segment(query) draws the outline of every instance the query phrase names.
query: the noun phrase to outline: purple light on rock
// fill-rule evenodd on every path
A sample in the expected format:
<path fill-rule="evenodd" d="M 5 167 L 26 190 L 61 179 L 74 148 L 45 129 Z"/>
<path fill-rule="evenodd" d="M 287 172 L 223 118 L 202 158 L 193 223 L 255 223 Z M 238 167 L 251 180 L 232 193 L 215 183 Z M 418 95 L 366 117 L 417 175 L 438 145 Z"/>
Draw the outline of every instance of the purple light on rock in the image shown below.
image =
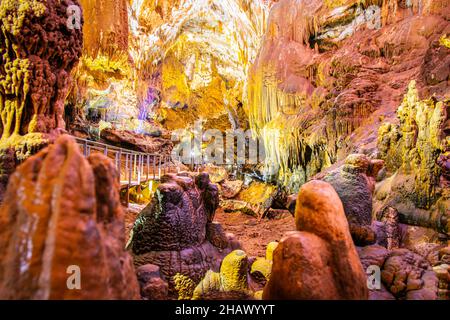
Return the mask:
<path fill-rule="evenodd" d="M 140 103 L 139 107 L 138 120 L 146 120 L 149 113 L 151 107 L 152 107 L 157 103 L 158 99 L 158 95 L 156 90 L 150 87 L 147 91 L 147 95 L 145 99 Z"/>

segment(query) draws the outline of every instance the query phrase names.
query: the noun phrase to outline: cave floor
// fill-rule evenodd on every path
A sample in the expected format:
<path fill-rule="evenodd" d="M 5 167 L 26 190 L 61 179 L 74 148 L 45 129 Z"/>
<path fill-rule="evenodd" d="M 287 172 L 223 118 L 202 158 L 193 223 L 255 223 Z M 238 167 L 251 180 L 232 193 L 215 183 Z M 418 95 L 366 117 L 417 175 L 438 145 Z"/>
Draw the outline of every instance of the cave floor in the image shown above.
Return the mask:
<path fill-rule="evenodd" d="M 283 214 L 273 219 L 260 219 L 239 212 L 227 213 L 222 208 L 218 208 L 214 220 L 220 223 L 226 233 L 232 233 L 241 244 L 248 256 L 253 257 L 265 257 L 266 245 L 273 241 L 280 241 L 284 234 L 289 231 L 295 231 L 295 221 L 291 214 Z M 138 214 L 145 206 L 130 204 L 125 216 L 126 234 L 126 241 L 128 241 L 129 235 L 135 220 Z"/>
<path fill-rule="evenodd" d="M 291 214 L 284 214 L 277 218 L 273 219 L 264 219 L 260 220 L 256 218 L 239 212 L 230 213 L 224 212 L 223 208 L 219 208 L 216 213 L 215 217 L 215 221 L 219 222 L 227 233 L 233 233 L 242 245 L 245 252 L 251 257 L 265 257 L 266 245 L 273 241 L 280 241 L 284 234 L 289 231 L 295 231 L 295 221 Z"/>

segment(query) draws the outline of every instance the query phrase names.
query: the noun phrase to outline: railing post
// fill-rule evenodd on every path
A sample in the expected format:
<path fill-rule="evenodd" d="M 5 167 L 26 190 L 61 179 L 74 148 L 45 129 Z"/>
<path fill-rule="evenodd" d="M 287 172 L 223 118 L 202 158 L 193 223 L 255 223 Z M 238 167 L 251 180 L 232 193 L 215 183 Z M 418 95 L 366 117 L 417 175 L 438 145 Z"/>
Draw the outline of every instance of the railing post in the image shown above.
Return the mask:
<path fill-rule="evenodd" d="M 85 140 L 84 143 L 83 148 L 84 156 L 87 157 L 87 150 L 88 146 L 87 144 L 87 140 Z"/>
<path fill-rule="evenodd" d="M 149 160 L 150 156 L 149 154 L 145 155 L 147 156 L 147 175 L 146 179 L 148 182 L 149 178 L 149 170 L 150 162 Z"/>
<path fill-rule="evenodd" d="M 138 154 L 135 154 L 134 157 L 134 177 L 136 177 L 137 179 L 138 167 Z"/>
<path fill-rule="evenodd" d="M 129 166 L 129 162 L 128 153 L 126 153 L 125 156 L 125 180 L 127 180 L 128 170 Z"/>
<path fill-rule="evenodd" d="M 141 156 L 140 154 L 137 156 L 138 162 L 137 166 L 138 170 L 137 175 L 137 179 L 138 185 L 140 185 L 141 179 Z"/>
<path fill-rule="evenodd" d="M 154 155 L 152 155 L 153 163 L 153 179 L 156 180 L 156 156 Z"/>
<path fill-rule="evenodd" d="M 158 172 L 159 180 L 161 180 L 161 170 L 162 160 L 160 155 L 159 157 L 159 161 Z"/>
<path fill-rule="evenodd" d="M 122 149 L 119 149 L 118 158 L 118 167 L 120 178 L 122 174 L 121 164 L 122 162 Z M 121 178 L 120 179 L 121 181 Z"/>

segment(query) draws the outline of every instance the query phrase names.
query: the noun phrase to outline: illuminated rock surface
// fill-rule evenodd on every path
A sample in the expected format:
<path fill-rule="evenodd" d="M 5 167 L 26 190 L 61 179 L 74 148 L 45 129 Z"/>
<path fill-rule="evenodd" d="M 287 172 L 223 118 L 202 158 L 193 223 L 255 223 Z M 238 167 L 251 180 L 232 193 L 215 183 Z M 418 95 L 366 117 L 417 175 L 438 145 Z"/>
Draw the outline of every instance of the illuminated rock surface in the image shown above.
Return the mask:
<path fill-rule="evenodd" d="M 136 151 L 161 155 L 166 163 L 181 173 L 120 190 L 134 204 L 127 209 L 125 237 L 114 169 L 102 156 L 82 157 L 73 142 L 66 138 L 24 164 L 13 177 L 0 215 L 0 296 L 15 298 L 124 299 L 138 296 L 137 275 L 142 299 L 312 299 L 448 299 L 450 274 L 448 265 L 450 165 L 449 122 L 450 29 L 448 0 L 375 1 L 337 0 L 129 0 L 3 0 L 0 5 L 0 200 L 15 166 L 55 140 L 65 129 L 72 135 Z M 168 162 L 168 156 L 176 145 L 170 135 L 183 131 L 192 139 L 200 122 L 203 140 L 207 140 L 206 129 L 248 131 L 265 146 L 265 163 L 232 165 Z M 79 263 L 90 293 L 64 292 L 67 275 L 62 267 L 69 259 L 68 250 Z M 376 265 L 382 272 L 381 290 L 366 290 L 364 269 Z M 69 4 L 82 6 L 81 29 L 68 26 Z M 126 238 L 137 268 L 135 276 L 123 243 Z M 231 146 L 215 140 L 214 157 Z M 204 163 L 213 157 L 207 141 L 203 141 Z M 189 149 L 186 158 L 196 157 L 200 150 Z M 294 195 L 304 185 L 298 201 Z M 283 233 L 298 229 L 281 240 Z"/>
<path fill-rule="evenodd" d="M 341 201 L 331 185 L 317 180 L 304 185 L 300 191 L 297 202 L 296 215 L 296 227 L 298 231 L 292 232 L 282 239 L 273 254 L 273 260 L 272 273 L 263 294 L 263 299 L 368 299 L 368 292 L 366 281 L 366 276 L 353 243 Z"/>
<path fill-rule="evenodd" d="M 449 9 L 447 1 L 413 1 L 401 4 L 396 1 L 385 1 L 381 6 L 381 29 L 366 20 L 364 10 L 368 10 L 371 3 L 350 0 L 337 2 L 281 0 L 271 8 L 267 30 L 261 49 L 251 70 L 248 82 L 248 111 L 251 127 L 264 139 L 269 163 L 280 167 L 284 183 L 296 189 L 309 178 L 337 161 L 346 157 L 351 149 L 363 153 L 370 152 L 375 148 L 377 131 L 381 118 L 391 118 L 401 100 L 410 80 L 416 78 L 424 95 L 448 95 L 449 49 L 438 43 L 443 34 L 449 33 L 449 23 L 445 20 Z"/>
<path fill-rule="evenodd" d="M 23 163 L 11 177 L 0 214 L 0 297 L 6 299 L 139 299 L 139 291 L 131 257 L 125 250 L 124 218 L 118 191 L 118 177 L 113 163 L 102 155 L 92 155 L 89 159 L 84 158 L 74 140 L 67 136 L 61 136 L 55 144 L 45 149 Z M 67 283 L 70 275 L 66 272 L 70 266 L 79 266 L 82 290 L 70 290 Z"/>
<path fill-rule="evenodd" d="M 162 274 L 169 283 L 170 293 L 174 293 L 175 281 L 173 277 L 179 274 L 186 276 L 198 283 L 209 269 L 217 270 L 223 257 L 238 245 L 229 235 L 225 235 L 221 229 L 208 227 L 213 223 L 215 212 L 218 205 L 218 191 L 216 186 L 210 183 L 208 174 L 192 175 L 188 174 L 172 175 L 163 176 L 163 182 L 158 188 L 152 201 L 140 214 L 136 220 L 129 246 L 133 252 L 135 264 L 139 266 L 150 263 L 160 266 Z M 216 247 L 217 239 L 225 239 L 224 243 Z M 221 233 L 216 235 L 215 231 Z"/>
<path fill-rule="evenodd" d="M 18 161 L 22 161 L 53 140 L 65 127 L 63 116 L 65 99 L 69 89 L 70 79 L 70 72 L 77 62 L 81 54 L 82 46 L 82 34 L 81 29 L 68 29 L 66 11 L 69 5 L 79 5 L 77 0 L 60 2 L 52 0 L 44 1 L 33 0 L 19 1 L 8 0 L 0 3 L 0 19 L 2 27 L 0 34 L 0 111 L 1 115 L 0 130 L 0 167 L 1 183 L 7 182 L 7 178 Z"/>
<path fill-rule="evenodd" d="M 221 299 L 225 300 L 230 299 L 246 299 L 250 294 L 248 286 L 248 280 L 247 276 L 248 268 L 248 258 L 245 252 L 241 250 L 235 250 L 224 258 L 220 267 L 220 271 L 217 273 L 211 270 L 207 272 L 203 280 L 198 284 L 193 293 L 193 300 L 205 299 L 206 300 Z"/>

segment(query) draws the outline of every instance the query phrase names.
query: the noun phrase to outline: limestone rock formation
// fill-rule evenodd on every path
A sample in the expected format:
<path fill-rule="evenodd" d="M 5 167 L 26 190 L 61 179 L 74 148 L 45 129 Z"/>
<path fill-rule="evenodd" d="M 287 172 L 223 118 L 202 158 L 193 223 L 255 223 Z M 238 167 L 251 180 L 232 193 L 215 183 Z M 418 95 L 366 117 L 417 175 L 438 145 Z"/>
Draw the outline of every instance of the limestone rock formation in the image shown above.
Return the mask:
<path fill-rule="evenodd" d="M 225 180 L 219 185 L 220 187 L 219 191 L 222 198 L 227 199 L 231 199 L 236 197 L 242 189 L 243 185 L 243 181 L 239 180 Z"/>
<path fill-rule="evenodd" d="M 219 273 L 208 271 L 203 279 L 194 290 L 192 299 L 196 300 L 200 299 L 207 300 L 219 299 L 223 300 L 230 299 L 246 299 L 250 294 L 248 286 L 248 258 L 245 252 L 241 250 L 235 250 L 225 257 L 222 262 Z"/>
<path fill-rule="evenodd" d="M 322 181 L 314 180 L 304 185 L 301 189 L 297 200 L 296 217 L 296 226 L 298 231 L 292 232 L 286 235 L 274 251 L 272 273 L 263 294 L 263 299 L 368 299 L 368 292 L 366 281 L 366 277 L 350 234 L 348 224 L 341 201 L 332 186 Z"/>
<path fill-rule="evenodd" d="M 237 244 L 231 236 L 223 234 L 223 230 L 214 226 L 213 220 L 218 203 L 218 191 L 217 186 L 210 183 L 209 176 L 203 173 L 198 175 L 186 173 L 182 173 L 178 175 L 172 174 L 164 176 L 151 202 L 140 214 L 135 223 L 129 245 L 133 253 L 135 265 L 154 264 L 159 266 L 162 274 L 169 283 L 169 294 L 175 294 L 175 288 L 174 276 L 180 274 L 188 277 L 196 283 L 200 281 L 208 270 L 217 270 L 223 257 L 234 249 Z"/>
<path fill-rule="evenodd" d="M 155 154 L 156 153 L 163 155 L 169 156 L 172 150 L 173 146 L 172 142 L 169 139 L 161 137 L 153 137 L 146 135 L 140 134 L 126 130 L 106 129 L 101 131 L 100 136 L 106 143 L 111 144 L 116 146 L 133 150 L 145 153 Z"/>
<path fill-rule="evenodd" d="M 450 144 L 445 125 L 448 120 L 449 100 L 439 101 L 435 99 L 420 100 L 415 81 L 412 81 L 402 103 L 398 109 L 397 113 L 399 124 L 387 123 L 380 127 L 378 141 L 378 147 L 382 157 L 386 162 L 387 169 L 391 175 L 378 187 L 376 196 L 377 206 L 390 206 L 399 210 L 401 222 L 432 228 L 445 233 L 449 232 L 449 221 L 450 194 L 445 182 L 446 163 L 444 154 L 450 150 Z"/>
<path fill-rule="evenodd" d="M 132 1 L 132 12 L 131 19 L 137 27 L 131 28 L 132 47 L 130 54 L 138 70 L 138 82 L 143 86 L 151 86 L 161 92 L 162 102 L 157 112 L 165 126 L 170 129 L 183 129 L 193 124 L 199 118 L 205 119 L 207 128 L 225 129 L 247 127 L 247 121 L 242 105 L 246 95 L 244 88 L 250 63 L 255 57 L 263 34 L 265 30 L 268 6 L 260 0 L 165 0 L 156 2 L 148 1 Z"/>
<path fill-rule="evenodd" d="M 278 247 L 278 242 L 272 242 L 268 244 L 266 251 L 266 256 L 263 258 L 258 258 L 252 263 L 250 271 L 251 276 L 255 279 L 260 283 L 265 284 L 270 278 L 271 273 L 272 269 L 273 259 L 273 251 Z"/>
<path fill-rule="evenodd" d="M 345 164 L 338 169 L 326 174 L 323 180 L 331 184 L 338 194 L 342 202 L 348 220 L 350 224 L 355 224 L 361 226 L 370 226 L 372 221 L 372 194 L 374 190 L 376 177 L 383 166 L 383 161 L 369 159 L 367 156 L 360 154 L 352 154 L 345 159 Z"/>
<path fill-rule="evenodd" d="M 271 207 L 278 193 L 278 188 L 273 185 L 260 182 L 254 181 L 248 187 L 241 190 L 234 199 L 222 199 L 220 203 L 222 208 L 227 212 L 241 212 L 256 217 L 263 217 Z"/>
<path fill-rule="evenodd" d="M 78 61 L 81 54 L 82 44 L 82 27 L 83 21 L 81 15 L 76 27 L 69 28 L 67 10 L 70 5 L 80 6 L 78 0 L 61 1 L 49 0 L 45 1 L 35 0 L 19 1 L 15 0 L 1 1 L 0 8 L 0 23 L 1 27 L 0 38 L 0 153 L 1 181 L 6 182 L 16 164 L 36 152 L 57 136 L 61 130 L 65 130 L 65 124 L 63 119 L 64 101 L 69 89 L 71 71 Z M 8 149 L 12 150 L 13 157 Z"/>
<path fill-rule="evenodd" d="M 385 262 L 381 275 L 384 284 L 397 298 L 404 297 L 408 300 L 432 300 L 437 298 L 438 281 L 434 272 L 429 268 L 429 264 L 420 256 L 404 249 L 397 249 L 392 252 Z"/>
<path fill-rule="evenodd" d="M 178 300 L 189 300 L 192 298 L 194 291 L 196 287 L 196 283 L 193 280 L 186 276 L 181 274 L 176 274 L 174 277 L 175 289 L 178 293 Z"/>
<path fill-rule="evenodd" d="M 128 48 L 128 38 L 129 34 L 128 29 L 128 21 L 127 0 L 79 0 L 83 10 L 85 21 L 85 30 L 89 31 L 84 33 L 83 37 L 84 43 L 83 54 L 92 57 L 104 54 L 113 59 L 119 52 L 127 52 Z"/>
<path fill-rule="evenodd" d="M 366 270 L 371 266 L 377 266 L 381 272 L 381 286 L 380 290 L 376 289 L 370 290 L 370 300 L 392 300 L 396 299 L 401 300 L 434 300 L 438 298 L 438 295 L 445 296 L 447 292 L 448 283 L 447 278 L 447 270 L 446 265 L 442 259 L 432 264 L 422 255 L 405 248 L 397 248 L 390 250 L 378 245 L 372 245 L 357 249 L 363 266 Z M 433 264 L 436 267 L 432 268 Z"/>
<path fill-rule="evenodd" d="M 382 242 L 380 240 L 382 239 L 377 239 L 377 242 L 385 246 L 388 250 L 392 250 L 400 247 L 401 236 L 401 232 L 399 222 L 399 215 L 398 211 L 394 208 L 390 207 L 385 207 L 380 213 L 378 219 L 381 221 L 383 230 L 385 236 Z"/>
<path fill-rule="evenodd" d="M 442 36 L 449 33 L 450 27 L 448 20 L 449 8 L 446 0 L 403 1 L 391 0 L 380 2 L 351 0 L 345 1 L 315 0 L 311 1 L 279 0 L 271 7 L 267 29 L 258 55 L 249 72 L 247 109 L 251 128 L 264 140 L 268 165 L 279 168 L 280 174 L 273 179 L 281 181 L 296 192 L 300 185 L 324 169 L 343 159 L 351 152 L 371 152 L 375 149 L 377 130 L 383 120 L 392 119 L 410 80 L 417 78 L 420 89 L 427 97 L 448 95 L 449 49 L 439 43 Z"/>
<path fill-rule="evenodd" d="M 139 289 L 131 257 L 125 250 L 124 218 L 119 196 L 119 179 L 113 163 L 102 155 L 94 154 L 86 160 L 75 141 L 68 136 L 63 135 L 55 143 L 24 162 L 11 177 L 3 205 L 0 210 L 0 298 L 9 299 L 132 299 L 139 298 Z M 81 290 L 70 290 L 67 283 L 71 273 L 67 273 L 74 268 L 80 270 L 80 279 Z"/>

